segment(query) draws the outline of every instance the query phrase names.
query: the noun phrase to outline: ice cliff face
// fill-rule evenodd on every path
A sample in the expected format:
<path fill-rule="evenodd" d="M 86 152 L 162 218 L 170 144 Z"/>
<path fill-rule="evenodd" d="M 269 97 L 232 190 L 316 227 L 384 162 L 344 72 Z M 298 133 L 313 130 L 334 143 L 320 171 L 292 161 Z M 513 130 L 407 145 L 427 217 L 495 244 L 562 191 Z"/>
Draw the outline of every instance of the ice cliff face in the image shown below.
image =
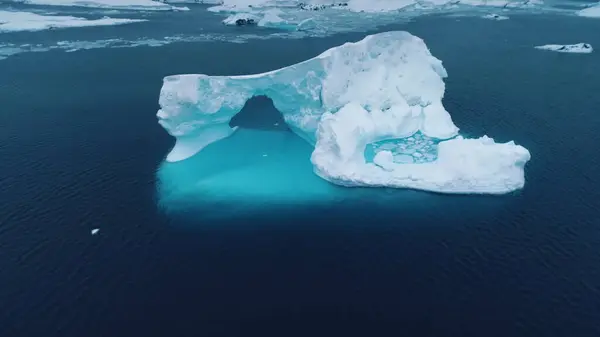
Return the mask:
<path fill-rule="evenodd" d="M 240 111 L 248 99 L 261 94 L 270 97 L 292 130 L 315 146 L 311 159 L 316 173 L 325 179 L 343 186 L 384 186 L 414 188 L 449 193 L 501 193 L 520 188 L 524 185 L 524 167 L 530 156 L 526 149 L 513 143 L 497 144 L 490 138 L 471 139 L 453 138 L 459 132 L 441 102 L 445 89 L 443 79 L 447 74 L 440 60 L 432 56 L 423 40 L 406 32 L 389 32 L 369 36 L 360 41 L 333 48 L 312 59 L 284 68 L 261 74 L 242 76 L 178 75 L 165 77 L 160 97 L 159 123 L 178 140 L 166 160 L 179 161 L 193 155 L 210 143 L 226 137 L 235 131 L 228 124 L 232 117 Z M 425 164 L 402 164 L 393 162 L 393 156 L 383 154 L 372 163 L 365 162 L 364 152 L 367 144 L 378 140 L 408 137 L 417 132 L 439 139 L 450 139 L 439 144 L 437 161 Z"/>

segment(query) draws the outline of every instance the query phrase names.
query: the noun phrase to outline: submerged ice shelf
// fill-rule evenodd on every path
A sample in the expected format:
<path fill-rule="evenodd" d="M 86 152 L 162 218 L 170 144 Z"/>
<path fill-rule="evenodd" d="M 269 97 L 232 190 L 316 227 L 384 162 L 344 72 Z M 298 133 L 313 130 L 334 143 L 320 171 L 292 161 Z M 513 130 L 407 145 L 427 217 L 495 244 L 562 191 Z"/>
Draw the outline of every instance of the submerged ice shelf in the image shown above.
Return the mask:
<path fill-rule="evenodd" d="M 504 193 L 524 187 L 524 168 L 531 155 L 525 148 L 510 142 L 501 144 L 486 136 L 476 139 L 464 139 L 458 135 L 458 130 L 442 103 L 445 87 L 443 80 L 447 75 L 441 61 L 431 55 L 423 40 L 406 32 L 388 32 L 368 36 L 361 41 L 332 48 L 312 59 L 284 68 L 261 74 L 238 76 L 179 75 L 165 77 L 160 96 L 159 122 L 176 140 L 176 144 L 167 157 L 167 161 L 179 161 L 189 158 L 210 144 L 230 136 L 237 131 L 228 124 L 251 97 L 264 95 L 272 99 L 274 105 L 282 114 L 290 129 L 314 147 L 310 160 L 315 174 L 340 186 L 366 186 L 408 188 L 448 193 Z M 370 162 L 364 157 L 368 144 L 391 139 L 407 139 L 421 135 L 433 140 L 436 156 L 426 160 L 410 162 L 398 153 L 397 160 L 392 151 L 382 151 Z"/>

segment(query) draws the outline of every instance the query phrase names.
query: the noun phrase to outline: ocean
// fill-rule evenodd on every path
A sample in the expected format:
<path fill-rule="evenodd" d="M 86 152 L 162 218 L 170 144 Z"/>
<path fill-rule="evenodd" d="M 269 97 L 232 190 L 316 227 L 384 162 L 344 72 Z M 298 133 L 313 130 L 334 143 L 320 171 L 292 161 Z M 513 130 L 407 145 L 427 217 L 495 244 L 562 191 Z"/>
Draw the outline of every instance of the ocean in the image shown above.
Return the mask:
<path fill-rule="evenodd" d="M 428 16 L 367 31 L 345 32 L 313 38 L 264 37 L 273 30 L 203 25 L 187 29 L 222 34 L 225 38 L 121 48 L 96 48 L 71 52 L 60 50 L 17 53 L 0 62 L 0 337 L 132 336 L 512 336 L 600 336 L 600 159 L 596 146 L 599 142 L 600 54 L 562 54 L 533 49 L 540 44 L 585 42 L 600 47 L 600 21 L 560 15 L 518 14 L 503 22 L 465 16 Z M 445 195 L 408 190 L 337 188 L 315 177 L 304 162 L 311 149 L 278 124 L 280 117 L 268 99 L 253 99 L 237 121 L 244 131 L 208 150 L 207 157 L 215 157 L 215 167 L 195 169 L 194 160 L 174 168 L 163 161 L 175 141 L 157 123 L 158 96 L 164 76 L 183 73 L 244 74 L 261 72 L 297 63 L 345 42 L 359 40 L 368 33 L 404 29 L 424 39 L 434 56 L 442 60 L 449 74 L 444 104 L 463 134 L 476 137 L 486 134 L 499 141 L 514 140 L 531 151 L 524 190 L 500 196 Z M 46 45 L 65 40 L 98 40 L 133 34 L 131 39 L 160 37 L 161 25 L 146 24 L 33 33 L 15 33 L 2 42 L 30 41 Z M 223 166 L 253 168 L 210 180 L 207 191 L 194 184 L 207 171 L 220 171 Z M 234 43 L 228 35 L 262 35 Z M 268 164 L 254 165 L 267 152 Z"/>

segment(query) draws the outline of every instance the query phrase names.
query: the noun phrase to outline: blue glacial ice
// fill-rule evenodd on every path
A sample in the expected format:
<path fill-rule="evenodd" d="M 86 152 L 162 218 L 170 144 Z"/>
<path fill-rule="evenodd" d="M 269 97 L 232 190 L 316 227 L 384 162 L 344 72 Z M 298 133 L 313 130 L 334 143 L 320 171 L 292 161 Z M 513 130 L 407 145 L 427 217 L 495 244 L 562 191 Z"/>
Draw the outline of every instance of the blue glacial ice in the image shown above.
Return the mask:
<path fill-rule="evenodd" d="M 406 32 L 397 31 L 370 35 L 360 41 L 332 48 L 313 58 L 291 66 L 260 74 L 237 76 L 211 76 L 199 74 L 165 76 L 159 99 L 161 109 L 156 113 L 160 123 L 177 141 L 166 160 L 172 162 L 188 159 L 209 145 L 231 136 L 237 129 L 229 126 L 230 121 L 253 96 L 265 96 L 270 97 L 291 130 L 314 147 L 310 159 L 313 171 L 322 178 L 336 185 L 408 188 L 447 193 L 481 193 L 500 194 L 522 188 L 524 184 L 524 166 L 530 158 L 528 150 L 512 142 L 498 143 L 486 136 L 475 139 L 466 139 L 458 135 L 458 130 L 441 102 L 446 88 L 443 80 L 447 74 L 442 62 L 432 55 L 423 40 Z M 386 140 L 408 141 L 412 136 L 427 140 L 430 152 L 414 150 L 409 161 L 405 149 L 391 148 L 380 151 L 370 160 L 365 156 L 368 147 Z M 424 156 L 427 160 L 414 160 Z M 222 154 L 232 157 L 235 153 Z"/>

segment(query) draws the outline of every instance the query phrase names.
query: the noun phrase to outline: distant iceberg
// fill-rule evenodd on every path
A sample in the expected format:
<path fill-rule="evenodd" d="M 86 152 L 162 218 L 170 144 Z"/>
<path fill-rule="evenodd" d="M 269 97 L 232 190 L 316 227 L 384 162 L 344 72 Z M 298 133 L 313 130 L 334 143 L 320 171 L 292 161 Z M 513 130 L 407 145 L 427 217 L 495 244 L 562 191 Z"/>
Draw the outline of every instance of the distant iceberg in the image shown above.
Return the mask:
<path fill-rule="evenodd" d="M 237 13 L 231 15 L 222 21 L 224 23 L 222 24 L 231 25 L 235 25 L 239 26 L 246 25 L 256 25 L 260 19 L 260 17 L 256 15 L 249 13 Z"/>
<path fill-rule="evenodd" d="M 512 142 L 498 143 L 486 136 L 476 139 L 466 139 L 458 135 L 458 130 L 442 103 L 445 87 L 443 80 L 447 75 L 441 61 L 431 55 L 423 40 L 406 32 L 388 32 L 368 36 L 361 41 L 332 48 L 309 60 L 287 67 L 261 74 L 238 76 L 178 75 L 165 77 L 159 100 L 161 108 L 157 114 L 160 123 L 177 141 L 167 158 L 167 162 L 188 159 L 208 145 L 233 134 L 237 129 L 229 127 L 229 122 L 253 96 L 264 95 L 270 97 L 292 131 L 315 147 L 310 160 L 317 175 L 337 185 L 409 188 L 448 193 L 486 193 L 499 194 L 522 188 L 524 184 L 524 168 L 530 157 L 528 150 Z M 432 162 L 407 164 L 400 160 L 396 163 L 390 154 L 382 153 L 373 163 L 365 160 L 365 149 L 368 144 L 388 139 L 403 139 L 418 134 L 441 141 L 436 145 L 437 157 Z"/>
<path fill-rule="evenodd" d="M 481 17 L 485 19 L 500 21 L 507 20 L 509 19 L 509 17 L 496 14 L 488 14 Z"/>
<path fill-rule="evenodd" d="M 13 2 L 17 2 L 25 4 L 53 6 L 74 6 L 83 7 L 104 8 L 117 9 L 140 10 L 162 11 L 167 10 L 190 10 L 186 7 L 176 7 L 163 2 L 161 2 L 150 0 L 16 0 Z"/>
<path fill-rule="evenodd" d="M 263 27 L 290 28 L 296 29 L 296 25 L 289 23 L 278 15 L 282 14 L 281 10 L 274 8 L 261 13 L 253 14 L 255 13 L 246 12 L 236 13 L 231 15 L 222 21 L 225 25 L 248 26 L 256 25 Z"/>
<path fill-rule="evenodd" d="M 216 11 L 237 11 L 249 8 L 274 7 L 295 7 L 305 10 L 345 9 L 357 12 L 385 12 L 401 10 L 409 8 L 433 8 L 453 5 L 478 6 L 516 8 L 524 8 L 531 7 L 543 4 L 542 0 L 350 0 L 346 1 L 332 0 L 309 0 L 305 1 L 293 0 L 224 0 L 218 5 L 209 10 Z"/>
<path fill-rule="evenodd" d="M 596 5 L 577 11 L 577 15 L 584 17 L 595 18 L 600 18 L 600 3 L 597 3 Z"/>
<path fill-rule="evenodd" d="M 27 12 L 5 11 L 0 11 L 0 33 L 7 32 L 30 31 L 35 31 L 55 29 L 81 27 L 117 25 L 146 21 L 147 20 L 135 19 L 111 18 L 107 17 L 96 19 L 88 19 L 70 16 L 59 16 L 43 15 Z"/>
<path fill-rule="evenodd" d="M 546 50 L 565 53 L 590 53 L 593 51 L 593 47 L 587 43 L 580 43 L 576 44 L 568 45 L 553 44 L 543 45 L 534 47 L 537 49 Z"/>

